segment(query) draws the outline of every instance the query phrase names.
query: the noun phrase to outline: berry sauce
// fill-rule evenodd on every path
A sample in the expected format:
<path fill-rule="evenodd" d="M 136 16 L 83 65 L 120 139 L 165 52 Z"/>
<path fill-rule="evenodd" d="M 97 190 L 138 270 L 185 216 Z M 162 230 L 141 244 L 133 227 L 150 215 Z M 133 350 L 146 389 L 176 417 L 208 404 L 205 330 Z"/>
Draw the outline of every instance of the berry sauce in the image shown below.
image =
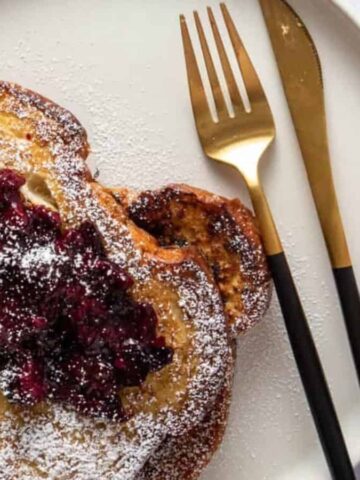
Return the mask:
<path fill-rule="evenodd" d="M 86 415 L 124 421 L 128 417 L 121 404 L 119 393 L 122 387 L 142 385 L 149 373 L 159 370 L 172 361 L 173 351 L 165 345 L 165 338 L 157 336 L 157 316 L 151 305 L 135 302 L 129 291 L 133 282 L 128 273 L 107 258 L 100 235 L 93 224 L 87 222 L 74 229 L 63 229 L 59 214 L 42 206 L 30 205 L 24 200 L 19 190 L 26 180 L 14 171 L 3 168 L 0 172 L 0 389 L 10 402 L 31 406 L 47 400 L 66 404 Z"/>

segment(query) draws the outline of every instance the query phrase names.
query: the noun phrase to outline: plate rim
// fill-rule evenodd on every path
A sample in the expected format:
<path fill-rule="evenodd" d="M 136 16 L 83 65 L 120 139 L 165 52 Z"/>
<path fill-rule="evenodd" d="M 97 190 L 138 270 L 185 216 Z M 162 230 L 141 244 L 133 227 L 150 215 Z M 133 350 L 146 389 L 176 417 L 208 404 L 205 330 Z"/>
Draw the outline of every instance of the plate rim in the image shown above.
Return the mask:
<path fill-rule="evenodd" d="M 353 5 L 348 4 L 348 0 L 326 0 L 332 3 L 340 12 L 341 12 L 348 18 L 352 21 L 354 25 L 360 29 L 360 7 L 358 12 L 351 6 Z"/>

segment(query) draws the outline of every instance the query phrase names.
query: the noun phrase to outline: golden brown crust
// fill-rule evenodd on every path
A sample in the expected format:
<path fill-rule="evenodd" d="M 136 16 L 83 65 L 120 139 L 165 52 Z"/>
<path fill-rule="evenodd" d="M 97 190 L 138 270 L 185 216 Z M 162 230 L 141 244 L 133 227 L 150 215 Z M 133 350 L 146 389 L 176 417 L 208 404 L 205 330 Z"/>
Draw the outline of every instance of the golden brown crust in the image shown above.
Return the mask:
<path fill-rule="evenodd" d="M 0 411 L 0 462 L 6 478 L 38 479 L 49 478 L 87 480 L 92 476 L 106 480 L 116 475 L 131 480 L 151 453 L 161 442 L 166 434 L 180 434 L 205 415 L 215 399 L 221 386 L 229 355 L 229 349 L 223 309 L 218 291 L 204 262 L 193 249 L 162 249 L 152 238 L 129 220 L 126 213 L 102 187 L 93 182 L 84 162 L 88 149 L 85 131 L 74 117 L 60 107 L 34 93 L 13 84 L 0 81 L 0 165 L 15 169 L 30 179 L 35 175 L 43 180 L 66 225 L 72 225 L 88 220 L 94 223 L 102 236 L 108 255 L 129 271 L 135 281 L 133 293 L 136 298 L 153 303 L 159 319 L 160 329 L 175 352 L 173 364 L 152 375 L 141 389 L 129 389 L 122 392 L 124 402 L 134 415 L 126 424 L 120 425 L 86 419 L 57 405 L 32 410 L 14 409 L 3 398 Z"/>
<path fill-rule="evenodd" d="M 157 238 L 161 246 L 176 246 L 190 245 L 196 247 L 203 255 L 212 269 L 222 295 L 231 333 L 235 335 L 244 332 L 260 320 L 268 307 L 271 291 L 270 276 L 258 229 L 253 214 L 237 199 L 229 200 L 200 189 L 181 184 L 167 186 L 159 190 L 142 192 L 138 194 L 125 189 L 113 190 L 117 199 L 127 207 L 130 216 L 134 222 Z"/>

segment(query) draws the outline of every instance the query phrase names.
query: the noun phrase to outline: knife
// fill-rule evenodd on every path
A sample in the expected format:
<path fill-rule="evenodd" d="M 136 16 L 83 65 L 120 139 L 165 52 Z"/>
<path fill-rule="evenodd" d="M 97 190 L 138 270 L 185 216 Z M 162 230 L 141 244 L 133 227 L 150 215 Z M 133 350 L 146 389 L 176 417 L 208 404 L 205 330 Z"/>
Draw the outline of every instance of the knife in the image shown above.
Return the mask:
<path fill-rule="evenodd" d="M 320 60 L 314 43 L 305 25 L 293 9 L 283 0 L 260 0 L 261 5 L 275 55 L 302 155 L 311 189 L 331 263 L 348 335 L 358 378 L 360 385 L 360 296 L 353 269 L 334 186 L 331 168 L 327 134 L 323 81 Z"/>

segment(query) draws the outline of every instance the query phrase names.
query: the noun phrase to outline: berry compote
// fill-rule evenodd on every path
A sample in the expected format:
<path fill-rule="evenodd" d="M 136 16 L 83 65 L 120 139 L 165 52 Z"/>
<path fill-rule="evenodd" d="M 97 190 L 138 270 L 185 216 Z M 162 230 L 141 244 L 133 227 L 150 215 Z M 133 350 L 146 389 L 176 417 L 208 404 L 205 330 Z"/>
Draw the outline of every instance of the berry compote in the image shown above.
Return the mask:
<path fill-rule="evenodd" d="M 136 302 L 131 296 L 132 279 L 125 271 L 107 257 L 99 233 L 91 223 L 84 223 L 73 229 L 63 229 L 59 214 L 42 206 L 30 205 L 24 201 L 19 189 L 26 180 L 14 171 L 3 168 L 0 172 L 0 387 L 9 401 L 26 405 L 34 405 L 45 400 L 64 403 L 87 415 L 120 420 L 127 419 L 119 398 L 119 391 L 123 386 L 141 386 L 149 373 L 160 369 L 171 361 L 173 352 L 156 333 L 157 319 L 154 309 L 150 305 Z"/>

